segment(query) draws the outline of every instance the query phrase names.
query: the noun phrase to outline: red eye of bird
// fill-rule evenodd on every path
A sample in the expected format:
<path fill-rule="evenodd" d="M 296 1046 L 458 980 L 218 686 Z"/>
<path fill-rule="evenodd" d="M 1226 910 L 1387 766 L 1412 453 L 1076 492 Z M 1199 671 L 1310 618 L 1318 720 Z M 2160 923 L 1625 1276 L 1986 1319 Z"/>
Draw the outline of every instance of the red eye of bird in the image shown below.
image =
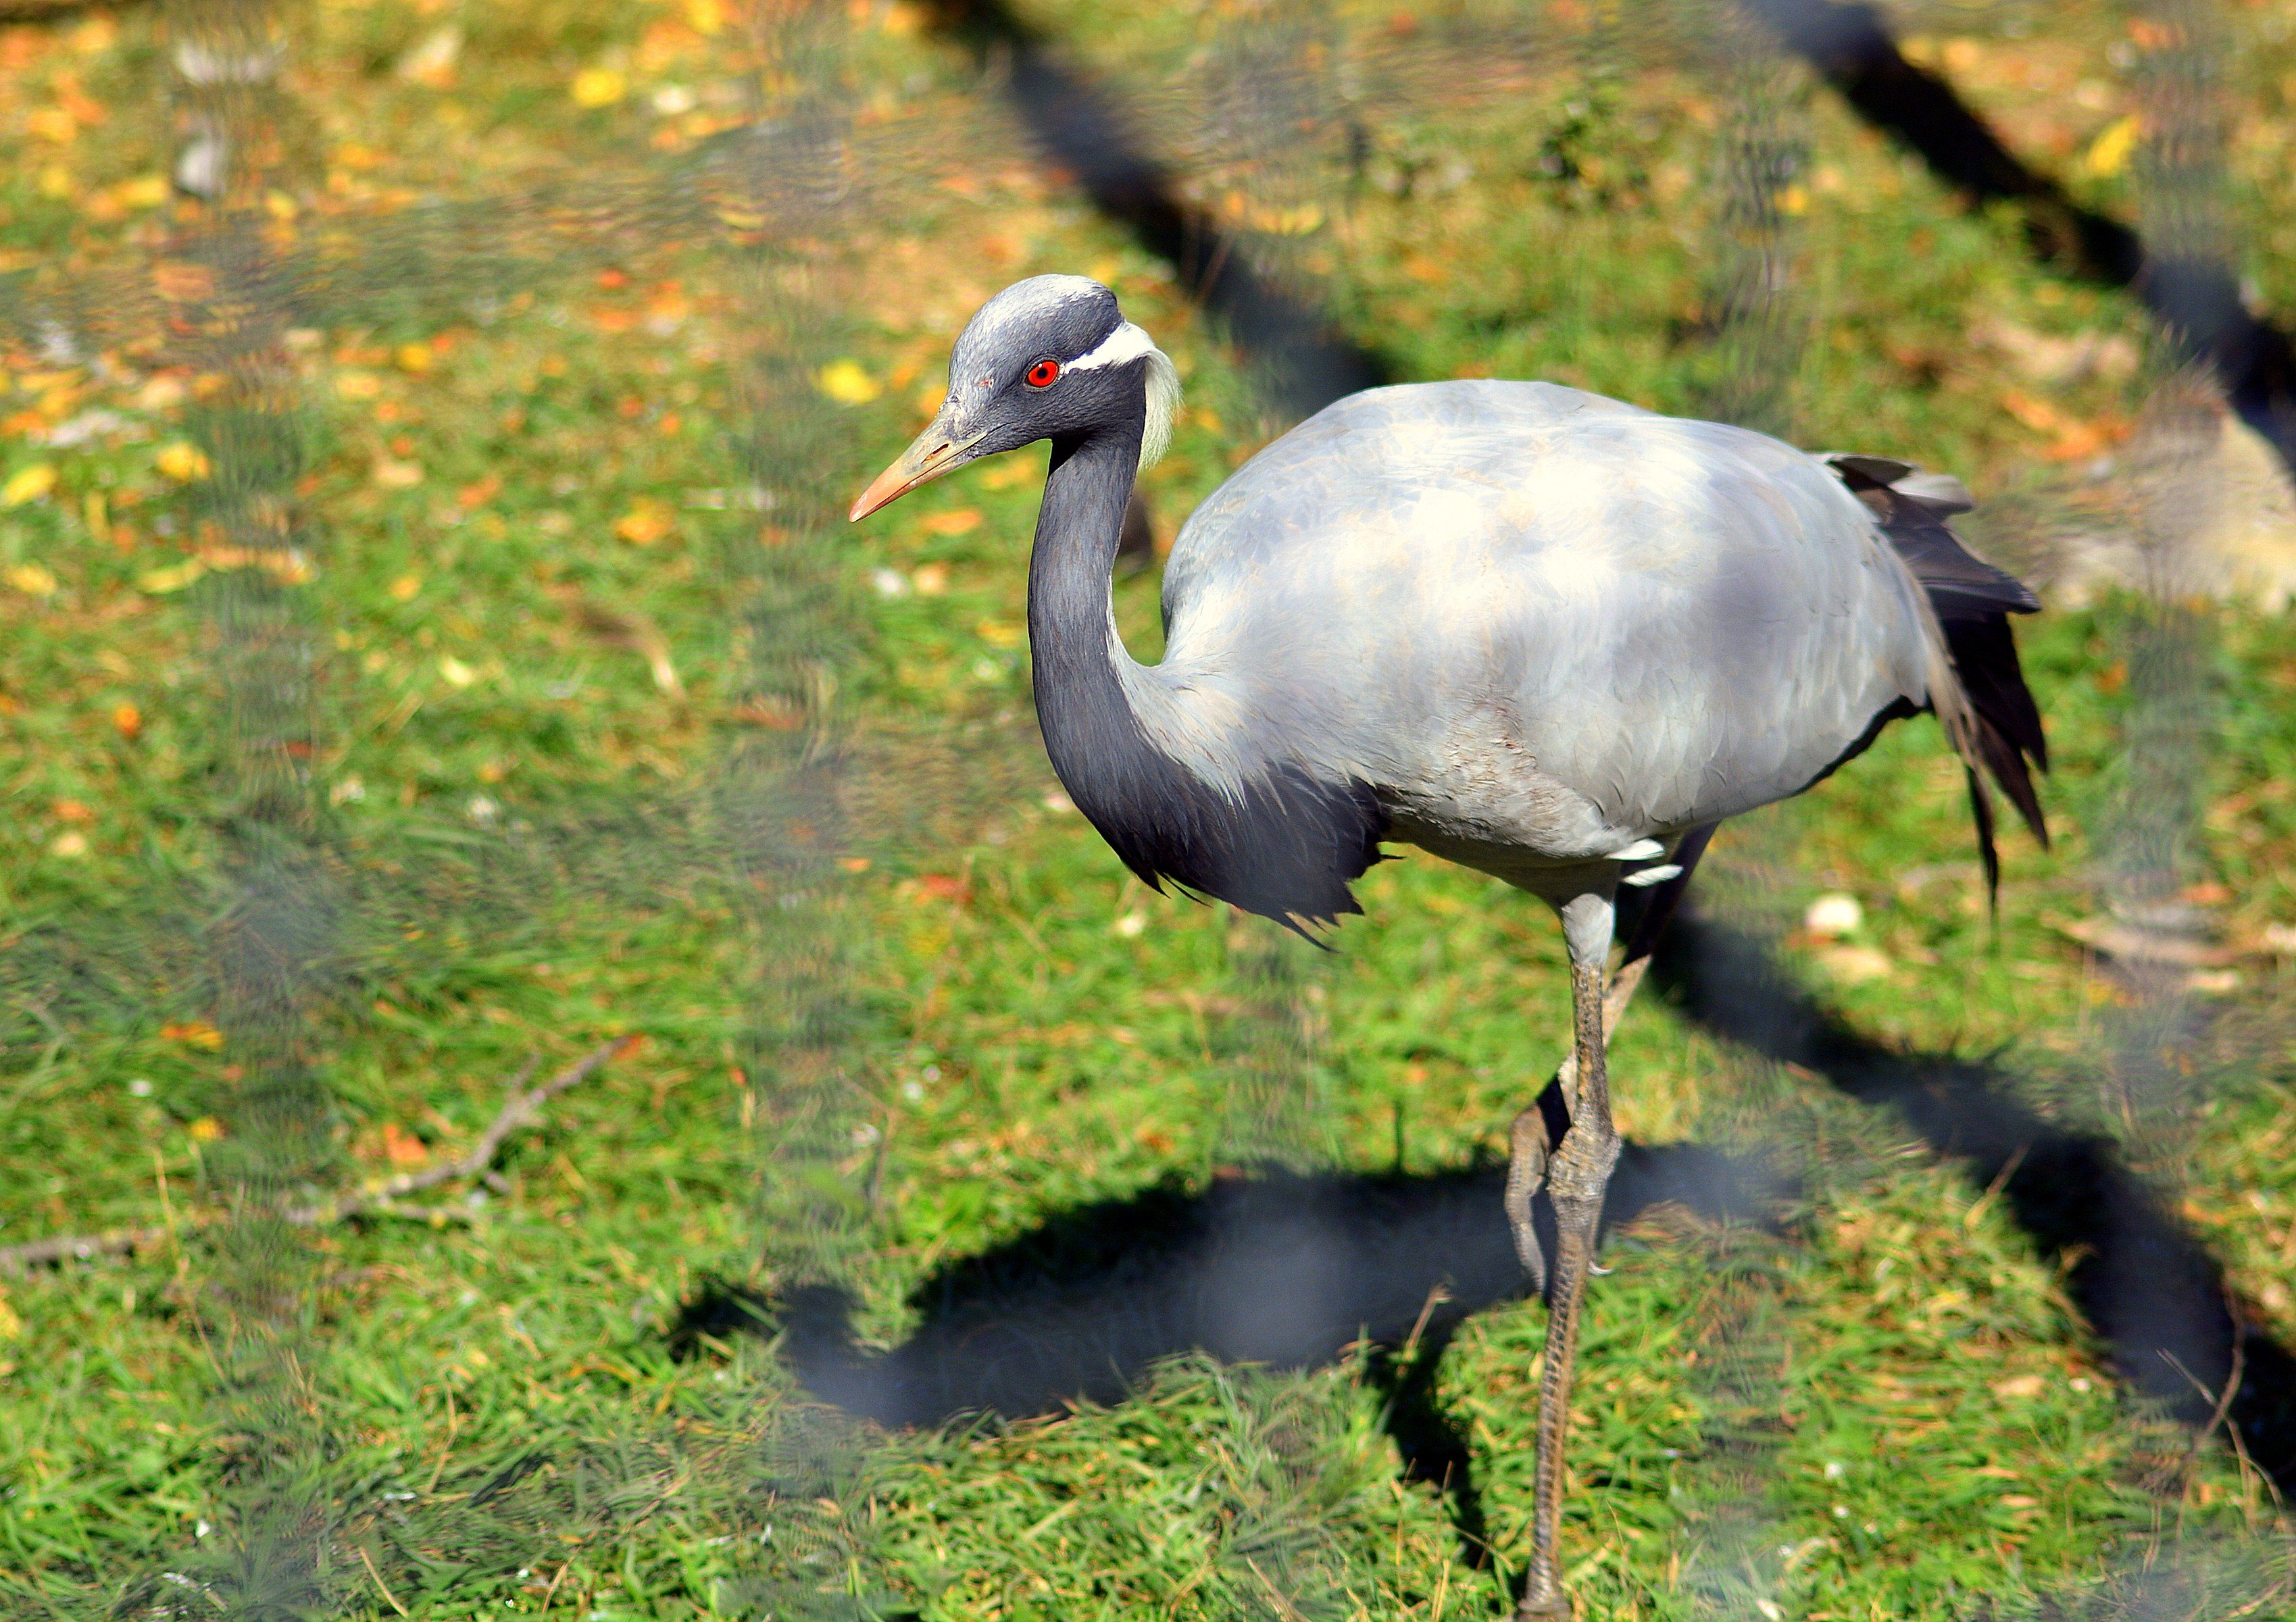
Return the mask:
<path fill-rule="evenodd" d="M 1049 358 L 1040 360 L 1031 365 L 1024 375 L 1024 380 L 1030 387 L 1041 389 L 1050 386 L 1060 376 L 1061 367 L 1057 361 Z"/>

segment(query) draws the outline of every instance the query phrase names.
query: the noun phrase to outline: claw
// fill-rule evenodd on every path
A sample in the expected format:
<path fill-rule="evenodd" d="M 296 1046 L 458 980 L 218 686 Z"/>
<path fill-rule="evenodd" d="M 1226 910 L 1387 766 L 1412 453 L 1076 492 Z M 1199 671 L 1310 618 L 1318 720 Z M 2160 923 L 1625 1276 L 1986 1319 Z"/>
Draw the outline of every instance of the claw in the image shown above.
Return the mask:
<path fill-rule="evenodd" d="M 1517 1256 L 1535 1291 L 1544 1293 L 1547 1276 L 1546 1261 L 1532 1219 L 1532 1200 L 1544 1184 L 1550 1147 L 1544 1114 L 1535 1102 L 1517 1114 L 1510 1131 L 1510 1161 L 1504 1201 Z"/>

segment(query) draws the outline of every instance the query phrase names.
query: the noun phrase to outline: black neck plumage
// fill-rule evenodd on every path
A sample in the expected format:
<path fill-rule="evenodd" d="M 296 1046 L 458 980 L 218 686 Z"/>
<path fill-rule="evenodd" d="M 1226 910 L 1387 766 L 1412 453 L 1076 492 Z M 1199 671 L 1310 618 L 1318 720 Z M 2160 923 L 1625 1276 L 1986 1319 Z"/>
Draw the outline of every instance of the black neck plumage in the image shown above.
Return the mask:
<path fill-rule="evenodd" d="M 1134 872 L 1154 889 L 1166 880 L 1300 929 L 1359 910 L 1348 886 L 1374 860 L 1387 823 L 1370 788 L 1357 782 L 1325 782 L 1282 755 L 1218 762 L 1233 786 L 1224 789 L 1189 767 L 1149 733 L 1125 684 L 1128 658 L 1115 633 L 1111 602 L 1112 571 L 1137 468 L 1147 409 L 1144 388 L 1140 412 L 1115 427 L 1055 441 L 1029 565 L 1029 618 L 1037 714 L 1050 758 L 1070 797 Z"/>

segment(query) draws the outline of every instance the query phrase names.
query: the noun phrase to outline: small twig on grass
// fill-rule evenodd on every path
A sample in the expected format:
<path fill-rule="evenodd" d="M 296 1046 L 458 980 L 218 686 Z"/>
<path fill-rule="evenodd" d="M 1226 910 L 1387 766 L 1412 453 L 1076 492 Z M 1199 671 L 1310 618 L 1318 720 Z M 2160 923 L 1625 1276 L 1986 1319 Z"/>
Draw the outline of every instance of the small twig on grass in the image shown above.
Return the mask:
<path fill-rule="evenodd" d="M 284 1219 L 296 1225 L 318 1225 L 367 1213 L 404 1216 L 436 1223 L 467 1216 L 451 1208 L 400 1208 L 395 1200 L 456 1179 L 477 1178 L 492 1183 L 491 1162 L 511 1134 L 532 1119 L 545 1102 L 591 1076 L 627 1046 L 627 1040 L 604 1044 L 531 1091 L 521 1091 L 539 1062 L 531 1059 L 511 1081 L 512 1096 L 469 1153 L 454 1161 L 396 1176 L 379 1186 L 319 1205 L 288 1208 Z M 181 1224 L 173 1221 L 163 1226 L 116 1230 L 106 1233 L 58 1236 L 0 1249 L 0 1273 L 19 1273 L 34 1266 L 148 1249 L 171 1238 Z"/>
<path fill-rule="evenodd" d="M 2030 1142 L 2021 1144 L 2003 1166 L 1980 1195 L 1964 1214 L 1962 1220 L 1964 1228 L 1973 1231 L 1986 1211 L 2021 1167 L 2032 1145 Z"/>
<path fill-rule="evenodd" d="M 1305 1618 L 1291 1600 L 1267 1575 L 1255 1560 L 1246 1554 L 1244 1562 L 1265 1588 L 1286 1622 L 1306 1622 Z"/>
<path fill-rule="evenodd" d="M 365 1547 L 360 1546 L 358 1552 L 381 1595 L 400 1616 L 406 1617 L 411 1615 L 387 1586 L 378 1569 Z"/>
<path fill-rule="evenodd" d="M 2206 1425 L 2197 1429 L 2174 1468 L 2159 1473 L 2162 1487 L 2187 1470 L 2209 1438 L 2226 1421 L 2230 1407 L 2241 1386 L 2244 1372 L 2245 1323 L 2236 1312 L 2232 1315 L 2234 1334 L 2230 1370 L 2220 1394 L 2210 1390 L 2174 1354 L 2164 1349 L 2159 1354 L 2214 1408 Z M 2236 1424 L 2226 1428 L 2227 1435 L 2245 1477 L 2251 1465 Z"/>
<path fill-rule="evenodd" d="M 99 1255 L 124 1253 L 150 1248 L 168 1238 L 170 1230 L 165 1226 L 113 1231 L 99 1234 L 67 1235 L 0 1249 L 0 1271 L 20 1272 L 35 1266 L 76 1259 L 90 1259 Z"/>
<path fill-rule="evenodd" d="M 546 1616 L 559 1587 L 570 1568 L 570 1561 L 562 1562 L 561 1568 L 545 1592 L 537 1616 Z"/>

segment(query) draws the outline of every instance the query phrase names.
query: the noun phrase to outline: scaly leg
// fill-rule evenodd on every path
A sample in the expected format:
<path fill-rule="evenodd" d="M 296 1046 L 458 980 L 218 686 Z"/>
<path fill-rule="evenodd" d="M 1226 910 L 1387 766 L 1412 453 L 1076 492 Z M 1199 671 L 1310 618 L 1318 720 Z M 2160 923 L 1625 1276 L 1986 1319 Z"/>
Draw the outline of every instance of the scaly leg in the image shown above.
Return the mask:
<path fill-rule="evenodd" d="M 1526 1590 L 1517 1614 L 1521 1619 L 1569 1618 L 1572 1606 L 1560 1582 L 1558 1542 L 1565 1441 L 1579 1315 L 1607 1184 L 1620 1151 L 1607 1088 L 1603 970 L 1612 935 L 1613 910 L 1608 895 L 1584 894 L 1562 909 L 1570 957 L 1578 1086 L 1570 1105 L 1570 1126 L 1546 1166 L 1546 1183 L 1557 1222 L 1556 1257 L 1550 1284 L 1537 1437 L 1532 1552 Z"/>
<path fill-rule="evenodd" d="M 1566 1130 L 1578 1100 L 1578 1061 L 1574 1045 L 1540 1095 L 1517 1115 L 1510 1129 L 1510 1161 L 1504 1203 L 1518 1257 L 1535 1290 L 1544 1292 L 1546 1285 L 1546 1262 L 1533 1223 L 1532 1201 L 1542 1186 L 1552 1145 Z M 1679 842 L 1671 860 L 1677 871 L 1654 891 L 1628 941 L 1624 959 L 1611 979 L 1603 998 L 1603 1043 L 1607 1047 L 1648 968 L 1658 940 L 1675 913 L 1718 823 L 1693 828 Z"/>

